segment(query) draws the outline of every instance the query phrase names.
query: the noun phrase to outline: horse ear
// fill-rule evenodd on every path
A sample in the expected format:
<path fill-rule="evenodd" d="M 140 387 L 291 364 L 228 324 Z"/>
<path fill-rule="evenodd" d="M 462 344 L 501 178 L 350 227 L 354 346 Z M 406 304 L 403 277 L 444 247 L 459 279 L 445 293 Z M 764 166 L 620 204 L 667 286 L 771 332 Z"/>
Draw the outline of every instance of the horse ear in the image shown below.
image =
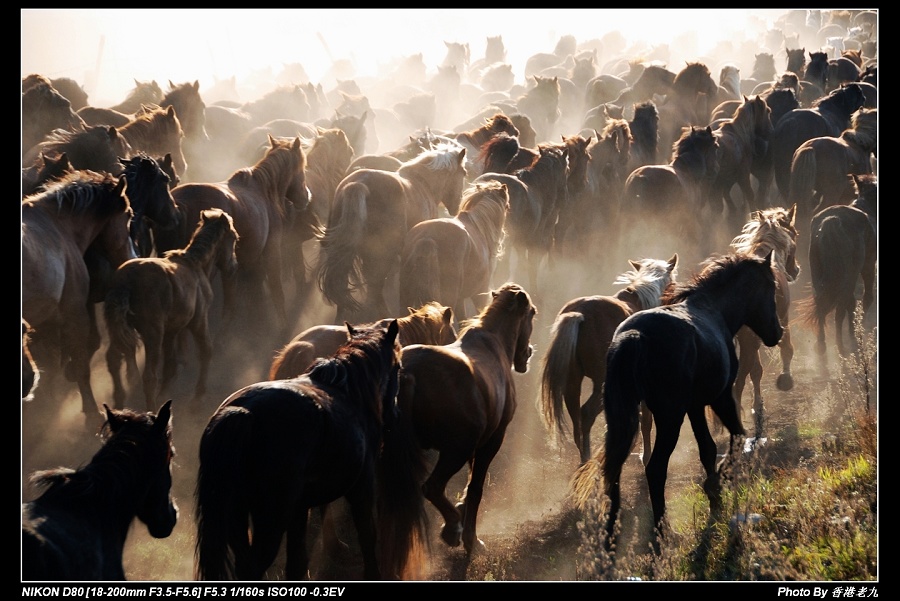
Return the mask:
<path fill-rule="evenodd" d="M 415 309 L 413 307 L 409 307 L 409 305 L 407 308 L 410 315 L 414 314 L 415 313 Z"/>
<path fill-rule="evenodd" d="M 344 324 L 348 331 L 348 339 L 353 337 L 352 336 L 357 332 L 349 322 L 345 321 Z"/>
<path fill-rule="evenodd" d="M 117 414 L 107 405 L 104 402 L 103 406 L 107 421 L 112 432 L 117 431 L 121 425 L 121 420 Z"/>
<path fill-rule="evenodd" d="M 174 117 L 175 115 L 175 110 L 174 106 L 168 104 L 167 109 L 167 116 L 170 117 Z"/>
<path fill-rule="evenodd" d="M 275 147 L 276 143 L 274 137 L 269 133 L 267 134 L 268 138 L 269 146 L 271 147 Z"/>
<path fill-rule="evenodd" d="M 632 260 L 629 259 L 629 262 L 632 267 L 637 271 L 639 271 L 641 267 L 641 265 L 639 262 Z"/>
<path fill-rule="evenodd" d="M 388 339 L 390 340 L 391 344 L 395 341 L 399 332 L 399 324 L 397 319 L 393 319 L 388 325 L 387 334 Z"/>
<path fill-rule="evenodd" d="M 154 428 L 159 428 L 163 430 L 167 429 L 171 418 L 171 411 L 172 399 L 169 399 L 158 411 L 156 420 L 154 424 Z"/>
<path fill-rule="evenodd" d="M 672 272 L 677 265 L 678 259 L 678 257 L 677 252 L 669 259 L 668 264 L 669 266 L 668 271 Z"/>
<path fill-rule="evenodd" d="M 448 324 L 452 323 L 453 317 L 453 313 L 452 308 L 448 307 L 446 307 L 443 313 L 443 321 Z"/>
<path fill-rule="evenodd" d="M 195 80 L 195 81 L 193 84 L 193 86 L 194 90 L 199 92 L 199 80 Z"/>
<path fill-rule="evenodd" d="M 770 267 L 770 268 L 774 267 L 774 249 L 771 249 L 765 258 L 766 265 Z"/>
<path fill-rule="evenodd" d="M 458 159 L 460 165 L 463 165 L 466 153 L 466 148 L 464 147 L 460 149 Z"/>
<path fill-rule="evenodd" d="M 792 228 L 795 226 L 795 221 L 796 215 L 797 205 L 795 202 L 788 212 L 789 221 Z"/>

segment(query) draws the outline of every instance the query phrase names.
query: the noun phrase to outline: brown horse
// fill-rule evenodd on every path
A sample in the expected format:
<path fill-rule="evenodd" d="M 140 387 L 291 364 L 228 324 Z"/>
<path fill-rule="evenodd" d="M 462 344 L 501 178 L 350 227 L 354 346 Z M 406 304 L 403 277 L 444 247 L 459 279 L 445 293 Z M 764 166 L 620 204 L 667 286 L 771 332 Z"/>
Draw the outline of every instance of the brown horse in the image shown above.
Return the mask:
<path fill-rule="evenodd" d="M 470 178 L 474 178 L 484 172 L 483 164 L 478 161 L 482 147 L 490 140 L 499 134 L 504 133 L 510 136 L 518 137 L 519 132 L 508 116 L 502 113 L 497 113 L 491 117 L 486 117 L 482 126 L 455 134 L 453 138 L 467 149 L 467 155 L 471 157 L 467 166 L 467 171 Z"/>
<path fill-rule="evenodd" d="M 23 169 L 33 165 L 43 156 L 49 156 L 66 154 L 73 169 L 120 174 L 122 169 L 118 158 L 134 155 L 133 150 L 127 140 L 114 126 L 95 126 L 77 131 L 55 130 L 23 155 L 22 163 Z"/>
<path fill-rule="evenodd" d="M 509 195 L 505 185 L 496 181 L 472 185 L 464 194 L 459 211 L 455 217 L 426 220 L 415 225 L 407 232 L 402 250 L 399 280 L 399 300 L 401 305 L 416 306 L 429 301 L 437 301 L 452 306 L 457 319 L 462 320 L 466 314 L 466 299 L 471 300 L 478 313 L 483 306 L 482 298 L 490 291 L 490 281 L 505 235 L 504 227 L 509 206 Z"/>
<path fill-rule="evenodd" d="M 85 123 L 72 109 L 69 100 L 64 97 L 48 81 L 40 81 L 26 88 L 23 84 L 21 114 L 22 154 L 26 153 L 34 146 L 38 144 L 48 135 L 56 129 L 60 129 L 68 131 L 79 131 L 85 129 Z"/>
<path fill-rule="evenodd" d="M 37 162 L 28 167 L 22 169 L 22 198 L 26 197 L 44 189 L 45 185 L 62 177 L 73 171 L 66 152 L 58 155 L 41 155 Z"/>
<path fill-rule="evenodd" d="M 384 295 L 386 280 L 394 272 L 406 232 L 418 222 L 437 217 L 438 205 L 442 204 L 452 215 L 458 211 L 466 176 L 464 164 L 466 150 L 459 145 L 445 143 L 405 163 L 397 172 L 363 169 L 352 172 L 343 179 L 336 192 L 321 245 L 317 276 L 318 285 L 327 300 L 337 306 L 335 322 L 340 322 L 355 314 L 376 319 L 394 312 L 388 310 Z M 365 288 L 363 299 L 355 298 L 353 290 Z"/>
<path fill-rule="evenodd" d="M 796 244 L 798 232 L 795 228 L 797 209 L 795 204 L 790 210 L 776 207 L 759 211 L 742 227 L 742 233 L 731 242 L 733 252 L 753 255 L 761 258 L 773 252 L 772 266 L 776 284 L 776 310 L 783 329 L 783 334 L 778 344 L 782 362 L 782 370 L 776 380 L 778 390 L 786 391 L 793 388 L 793 379 L 791 373 L 791 362 L 794 354 L 790 326 L 790 292 L 789 285 L 799 276 L 800 268 L 796 261 Z M 764 425 L 764 407 L 761 391 L 761 381 L 764 367 L 759 353 L 763 341 L 746 326 L 738 331 L 739 362 L 737 375 L 733 387 L 733 395 L 738 407 L 738 416 L 742 415 L 741 398 L 748 374 L 753 386 L 754 396 L 753 407 L 757 436 L 761 436 Z"/>
<path fill-rule="evenodd" d="M 328 325 L 318 325 L 305 330 L 293 338 L 290 342 L 277 352 L 272 362 L 268 375 L 268 380 L 278 380 L 296 377 L 306 372 L 314 363 L 316 359 L 333 355 L 340 346 L 348 342 L 349 336 L 346 326 Z M 454 342 L 457 338 L 457 333 L 453 325 L 453 310 L 449 307 L 443 306 L 436 302 L 429 302 L 417 309 L 409 308 L 409 314 L 397 319 L 399 327 L 398 339 L 401 347 L 416 344 L 445 345 Z M 377 323 L 358 327 L 386 327 L 391 318 L 384 318 Z"/>
<path fill-rule="evenodd" d="M 509 195 L 510 206 L 506 223 L 510 248 L 516 251 L 519 270 L 524 265 L 531 288 L 536 290 L 539 267 L 544 257 L 548 256 L 553 246 L 553 237 L 559 210 L 567 204 L 568 149 L 564 146 L 544 143 L 538 146 L 539 157 L 530 167 L 518 170 L 514 174 L 486 173 L 477 178 L 474 184 L 495 181 L 506 185 Z M 504 253 L 499 262 L 498 274 L 502 279 L 510 274 L 510 253 Z"/>
<path fill-rule="evenodd" d="M 710 123 L 710 116 L 717 103 L 718 86 L 712 77 L 707 66 L 697 61 L 687 64 L 675 77 L 670 90 L 666 93 L 665 102 L 658 104 L 659 116 L 659 148 L 670 149 L 679 138 L 684 128 L 690 126 L 705 126 Z"/>
<path fill-rule="evenodd" d="M 235 246 L 238 239 L 231 217 L 219 209 L 201 211 L 200 222 L 187 246 L 183 249 L 169 251 L 161 257 L 139 258 L 123 263 L 114 274 L 105 302 L 104 313 L 110 340 L 106 358 L 114 389 L 113 396 L 116 408 L 124 408 L 126 393 L 120 374 L 123 357 L 131 374 L 137 374 L 135 355 L 139 335 L 145 349 L 145 363 L 142 378 L 146 410 L 155 411 L 158 399 L 175 376 L 178 359 L 176 344 L 180 333 L 186 330 L 193 334 L 199 366 L 193 401 L 198 402 L 205 393 L 207 374 L 212 352 L 212 343 L 209 331 L 208 315 L 213 295 L 211 281 L 218 270 L 227 275 L 236 271 Z"/>
<path fill-rule="evenodd" d="M 564 435 L 563 404 L 571 420 L 574 440 L 582 465 L 591 457 L 590 434 L 594 423 L 603 408 L 602 387 L 606 377 L 605 357 L 617 326 L 632 313 L 660 305 L 662 296 L 676 280 L 677 253 L 667 261 L 651 259 L 630 262 L 634 269 L 619 276 L 614 283 L 627 285 L 612 296 L 590 296 L 573 299 L 563 306 L 552 326 L 548 349 L 542 360 L 541 389 L 539 400 L 542 415 L 548 428 Z M 645 411 L 643 416 L 644 461 L 649 460 L 651 416 Z M 584 404 L 580 403 L 582 382 L 586 376 L 593 382 L 592 392 Z"/>
<path fill-rule="evenodd" d="M 861 308 L 864 312 L 869 310 L 874 300 L 877 269 L 877 175 L 852 175 L 858 196 L 851 204 L 827 207 L 814 215 L 810 224 L 809 265 L 813 294 L 803 301 L 801 312 L 805 322 L 813 326 L 817 335 L 816 349 L 825 370 L 826 337 L 825 332 L 827 316 L 834 312 L 834 335 L 838 353 L 843 357 L 857 348 L 857 329 L 854 317 L 860 280 L 862 284 Z M 845 344 L 845 318 L 849 332 L 851 344 L 849 348 Z"/>
<path fill-rule="evenodd" d="M 771 120 L 771 110 L 761 96 L 743 96 L 743 100 L 730 119 L 725 120 L 715 131 L 719 148 L 719 169 L 708 198 L 712 214 L 721 214 L 723 208 L 728 211 L 728 218 L 732 220 L 738 219 L 740 224 L 747 211 L 737 205 L 731 191 L 734 185 L 739 186 L 745 206 L 751 211 L 759 209 L 751 182 L 751 169 L 754 158 L 765 154 L 773 128 Z M 725 208 L 721 205 L 725 200 Z"/>
<path fill-rule="evenodd" d="M 293 211 L 303 211 L 310 200 L 305 178 L 306 157 L 299 136 L 290 142 L 270 137 L 270 146 L 264 157 L 253 166 L 235 171 L 227 181 L 216 183 L 184 183 L 171 191 L 181 213 L 180 222 L 182 226 L 174 236 L 162 231 L 157 242 L 158 248 L 163 251 L 186 247 L 192 234 L 186 229 L 199 222 L 203 209 L 218 208 L 231 215 L 240 238 L 236 251 L 239 267 L 236 277 L 241 280 L 241 292 L 251 296 L 261 294 L 264 284 L 268 289 L 276 320 L 281 328 L 287 327 L 287 319 L 282 279 L 283 233 Z M 238 283 L 234 277 L 223 279 L 227 323 L 231 321 L 237 308 Z"/>
<path fill-rule="evenodd" d="M 492 293 L 492 302 L 462 330 L 458 341 L 446 346 L 414 345 L 403 348 L 401 355 L 402 370 L 397 403 L 402 414 L 412 421 L 420 449 L 435 449 L 439 454 L 436 464 L 424 484 L 424 495 L 440 512 L 444 520 L 441 537 L 452 548 L 463 542 L 468 557 L 484 545 L 477 535 L 476 522 L 489 465 L 501 447 L 507 428 L 515 413 L 516 392 L 511 370 L 525 374 L 533 350 L 530 342 L 536 310 L 527 292 L 516 284 L 508 283 Z M 461 501 L 456 506 L 447 498 L 445 490 L 449 479 L 467 464 L 469 468 L 469 479 Z"/>
<path fill-rule="evenodd" d="M 187 168 L 187 164 L 182 150 L 183 130 L 174 108 L 170 104 L 167 108 L 155 107 L 148 107 L 137 115 L 127 123 L 117 129 L 129 144 L 134 152 L 143 152 L 152 156 L 158 155 L 162 156 L 171 155 L 177 173 L 184 174 Z"/>
<path fill-rule="evenodd" d="M 42 339 L 60 357 L 67 378 L 77 383 L 85 416 L 98 417 L 98 409 L 90 382 L 92 356 L 99 346 L 100 333 L 92 330 L 93 324 L 88 311 L 94 308 L 89 302 L 89 273 L 83 257 L 89 245 L 101 250 L 109 262 L 116 267 L 125 261 L 136 257 L 127 226 L 133 213 L 125 193 L 125 178 L 79 170 L 48 186 L 46 190 L 22 200 L 22 316 L 35 329 L 34 340 L 36 344 Z"/>
<path fill-rule="evenodd" d="M 850 175 L 872 174 L 872 158 L 877 152 L 878 110 L 861 108 L 852 114 L 850 126 L 837 137 L 824 136 L 808 140 L 799 146 L 794 154 L 791 166 L 789 198 L 797 205 L 802 224 L 814 214 L 827 206 L 850 203 L 856 195 Z"/>

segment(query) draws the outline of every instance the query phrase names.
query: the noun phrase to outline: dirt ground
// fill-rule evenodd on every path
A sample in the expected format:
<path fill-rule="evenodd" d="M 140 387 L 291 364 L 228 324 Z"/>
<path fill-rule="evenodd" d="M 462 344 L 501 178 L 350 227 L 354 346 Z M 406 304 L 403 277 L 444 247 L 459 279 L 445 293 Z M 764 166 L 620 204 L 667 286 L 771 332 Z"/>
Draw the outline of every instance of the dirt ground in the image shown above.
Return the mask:
<path fill-rule="evenodd" d="M 478 532 L 485 544 L 485 552 L 467 561 L 462 548 L 450 549 L 437 536 L 442 521 L 436 511 L 431 510 L 431 549 L 423 577 L 427 580 L 577 580 L 579 572 L 577 516 L 567 499 L 570 479 L 578 464 L 578 456 L 570 437 L 558 442 L 546 432 L 536 407 L 540 361 L 556 313 L 565 302 L 580 295 L 615 293 L 614 278 L 629 267 L 623 260 L 621 266 L 555 283 L 548 275 L 541 293 L 531 293 L 539 309 L 533 337 L 536 348 L 528 374 L 515 375 L 519 406 L 501 450 L 491 466 L 478 521 Z M 265 378 L 273 353 L 285 342 L 271 332 L 263 299 L 242 314 L 241 323 L 219 339 L 209 381 L 209 392 L 199 407 L 190 404 L 195 366 L 188 352 L 171 392 L 176 451 L 173 493 L 180 507 L 180 521 L 169 539 L 153 540 L 142 525 L 135 523 L 126 546 L 125 567 L 129 580 L 180 581 L 193 579 L 194 543 L 193 497 L 199 436 L 214 408 L 234 390 Z M 55 393 L 48 375 L 46 389 L 22 409 L 22 467 L 23 501 L 36 495 L 26 478 L 31 471 L 60 465 L 74 467 L 85 464 L 100 445 L 98 437 L 86 433 L 77 392 Z M 817 411 L 816 400 L 837 374 L 819 370 L 813 358 L 814 335 L 807 329 L 794 324 L 794 390 L 778 392 L 773 384 L 781 366 L 776 349 L 764 349 L 764 374 L 763 385 L 768 433 L 788 432 Z M 313 554 L 311 577 L 318 580 L 359 580 L 363 569 L 353 546 L 355 532 L 345 523 L 338 532 L 351 548 L 340 557 L 324 557 L 318 539 L 309 539 Z M 626 464 L 623 492 L 622 528 L 641 528 L 649 519 L 649 505 L 640 462 L 636 453 Z M 699 485 L 703 477 L 693 436 L 686 421 L 679 443 L 670 463 L 667 494 L 670 499 L 681 488 Z M 294 298 L 296 333 L 312 325 L 331 322 L 334 309 L 323 304 L 317 290 L 311 290 L 306 301 Z M 98 402 L 111 403 L 110 383 L 102 350 L 95 356 L 94 387 Z M 451 482 L 447 496 L 461 495 L 466 474 L 460 473 Z M 744 397 L 744 424 L 752 431 L 749 382 Z M 593 429 L 595 446 L 601 443 L 604 426 L 602 416 Z M 686 280 L 692 268 L 680 265 L 679 280 Z M 499 570 L 497 558 L 515 559 Z M 718 434 L 720 452 L 724 451 L 726 435 Z M 280 578 L 278 564 L 269 571 L 273 579 Z M 829 337 L 830 366 L 836 365 Z M 582 394 L 586 397 L 591 383 L 586 380 Z M 555 273 L 562 273 L 568 267 L 557 264 Z M 802 291 L 793 291 L 794 299 L 806 296 Z M 141 409 L 141 403 L 132 400 L 130 407 Z"/>

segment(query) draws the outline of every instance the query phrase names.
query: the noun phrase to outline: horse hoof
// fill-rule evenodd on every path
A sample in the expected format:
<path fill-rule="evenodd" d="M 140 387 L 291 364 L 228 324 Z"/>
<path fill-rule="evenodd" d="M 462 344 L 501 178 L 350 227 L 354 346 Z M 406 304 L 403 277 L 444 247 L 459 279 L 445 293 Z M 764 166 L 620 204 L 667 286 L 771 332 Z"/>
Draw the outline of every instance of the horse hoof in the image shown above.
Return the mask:
<path fill-rule="evenodd" d="M 786 373 L 782 373 L 777 377 L 776 382 L 776 387 L 781 391 L 788 391 L 792 389 L 794 384 L 793 379 L 791 375 Z"/>
<path fill-rule="evenodd" d="M 445 524 L 441 531 L 441 537 L 447 545 L 454 548 L 459 546 L 461 542 L 462 527 L 460 523 L 453 526 L 447 525 Z"/>
<path fill-rule="evenodd" d="M 474 542 L 466 545 L 466 552 L 468 557 L 481 554 L 486 552 L 486 547 L 481 539 L 476 538 Z"/>

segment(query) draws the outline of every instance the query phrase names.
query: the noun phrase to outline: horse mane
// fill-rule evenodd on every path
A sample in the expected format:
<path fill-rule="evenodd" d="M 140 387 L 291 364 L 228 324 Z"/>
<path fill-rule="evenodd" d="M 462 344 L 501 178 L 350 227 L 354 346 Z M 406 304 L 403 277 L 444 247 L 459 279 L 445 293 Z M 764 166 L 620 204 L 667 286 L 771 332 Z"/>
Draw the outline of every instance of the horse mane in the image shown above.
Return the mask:
<path fill-rule="evenodd" d="M 465 192 L 457 216 L 462 221 L 468 221 L 478 230 L 491 247 L 498 247 L 497 256 L 502 255 L 502 244 L 506 235 L 505 224 L 508 207 L 508 196 L 505 190 L 505 185 L 497 181 L 491 181 L 476 184 Z"/>
<path fill-rule="evenodd" d="M 778 207 L 762 210 L 755 213 L 753 218 L 744 225 L 741 234 L 732 239 L 731 246 L 736 253 L 752 255 L 758 257 L 763 257 L 770 251 L 774 251 L 774 263 L 782 273 L 786 271 L 786 262 L 791 253 L 796 251 L 796 243 L 790 231 L 781 226 L 780 222 L 786 213 L 785 209 Z"/>
<path fill-rule="evenodd" d="M 877 144 L 877 108 L 870 109 L 862 107 L 851 116 L 851 127 L 842 133 L 841 137 L 845 138 L 848 142 L 852 142 L 865 149 L 874 149 Z"/>
<path fill-rule="evenodd" d="M 652 308 L 660 305 L 660 300 L 666 292 L 674 285 L 677 275 L 676 268 L 670 269 L 669 261 L 656 259 L 643 259 L 638 262 L 640 268 L 627 271 L 619 275 L 614 282 L 614 285 L 625 285 L 627 289 L 637 295 L 641 306 L 645 309 Z"/>
<path fill-rule="evenodd" d="M 697 84 L 705 78 L 711 80 L 711 74 L 707 65 L 700 62 L 689 62 L 681 71 L 677 73 L 672 83 L 672 89 L 676 91 L 683 90 L 681 91 L 693 90 Z"/>
<path fill-rule="evenodd" d="M 183 135 L 183 131 L 172 104 L 165 107 L 143 105 L 143 111 L 126 124 L 118 128 L 119 133 L 125 136 L 130 142 L 132 146 L 137 146 L 147 149 L 148 145 L 154 146 L 154 141 L 170 140 L 174 139 L 179 142 Z M 166 150 L 164 141 L 157 149 Z M 147 150 L 152 153 L 157 150 Z"/>
<path fill-rule="evenodd" d="M 219 242 L 224 234 L 230 230 L 234 234 L 236 242 L 240 237 L 234 228 L 232 217 L 226 212 L 218 208 L 202 210 L 200 222 L 192 234 L 187 246 L 181 249 L 173 249 L 163 253 L 163 258 L 174 260 L 180 257 L 195 261 L 199 264 L 203 264 L 214 255 Z"/>
<path fill-rule="evenodd" d="M 742 103 L 739 105 L 732 118 L 726 121 L 720 128 L 722 132 L 731 132 L 747 145 L 751 145 L 755 137 L 756 117 L 757 111 L 764 111 L 768 108 L 764 100 L 759 96 L 745 96 Z"/>
<path fill-rule="evenodd" d="M 763 260 L 750 255 L 740 254 L 729 254 L 727 255 L 713 255 L 700 265 L 701 271 L 692 277 L 689 282 L 676 284 L 672 289 L 664 294 L 661 304 L 666 305 L 682 302 L 699 295 L 715 296 L 719 291 L 728 286 L 734 273 L 743 262 L 752 260 L 762 264 Z"/>
<path fill-rule="evenodd" d="M 672 149 L 673 155 L 672 165 L 686 161 L 688 157 L 708 144 L 717 144 L 715 137 L 710 128 L 689 126 L 684 128 L 680 137 L 673 145 Z"/>
<path fill-rule="evenodd" d="M 351 333 L 351 339 L 342 345 L 331 358 L 319 358 L 305 374 L 313 383 L 336 387 L 356 393 L 367 392 L 371 397 L 368 401 L 374 400 L 380 402 L 374 413 L 379 424 L 382 424 L 381 400 L 376 393 L 380 382 L 382 344 L 387 331 L 381 327 L 355 326 L 347 325 Z M 394 349 L 395 355 L 399 353 L 399 343 L 395 340 Z"/>
<path fill-rule="evenodd" d="M 291 174 L 304 171 L 306 167 L 306 156 L 303 151 L 301 142 L 299 137 L 289 140 L 269 136 L 270 146 L 263 157 L 259 159 L 255 165 L 237 170 L 231 176 L 228 181 L 229 185 L 246 183 L 249 178 L 259 179 L 269 198 L 275 198 L 277 210 L 283 214 L 285 210 L 284 183 L 280 179 L 286 174 Z"/>
<path fill-rule="evenodd" d="M 481 146 L 479 157 L 479 161 L 484 167 L 484 172 L 506 173 L 513 159 L 517 157 L 521 148 L 520 142 L 516 136 L 512 136 L 507 133 L 503 132 L 491 138 Z M 536 154 L 533 159 L 537 158 Z"/>
<path fill-rule="evenodd" d="M 105 217 L 122 211 L 123 207 L 117 203 L 103 202 L 108 196 L 108 192 L 121 184 L 124 190 L 124 181 L 106 172 L 96 172 L 88 170 L 75 170 L 64 175 L 58 179 L 47 183 L 43 190 L 36 193 L 22 201 L 37 205 L 51 204 L 56 206 L 57 210 L 76 214 L 90 210 L 95 211 L 98 217 Z M 129 201 L 124 194 L 119 195 L 127 210 L 131 211 Z"/>
<path fill-rule="evenodd" d="M 467 332 L 472 329 L 482 327 L 489 324 L 496 319 L 498 315 L 515 311 L 520 293 L 527 294 L 525 290 L 517 284 L 508 282 L 502 286 L 497 290 L 492 291 L 493 300 L 486 305 L 478 315 L 462 322 L 462 327 L 459 333 L 460 339 Z"/>
<path fill-rule="evenodd" d="M 443 325 L 448 311 L 451 311 L 450 315 L 452 321 L 452 309 L 435 301 L 431 301 L 414 310 L 410 309 L 411 314 L 397 319 L 399 330 L 398 339 L 402 347 L 411 344 L 407 340 L 428 340 L 427 344 L 441 344 L 440 340 L 435 336 L 434 324 Z M 379 322 L 384 328 L 389 325 L 391 318 L 386 318 Z"/>
<path fill-rule="evenodd" d="M 461 144 L 448 139 L 443 140 L 432 149 L 424 151 L 417 156 L 403 164 L 398 172 L 402 175 L 402 170 L 412 167 L 423 166 L 435 171 L 448 170 L 454 169 L 459 163 L 460 157 L 460 153 L 466 150 Z"/>

